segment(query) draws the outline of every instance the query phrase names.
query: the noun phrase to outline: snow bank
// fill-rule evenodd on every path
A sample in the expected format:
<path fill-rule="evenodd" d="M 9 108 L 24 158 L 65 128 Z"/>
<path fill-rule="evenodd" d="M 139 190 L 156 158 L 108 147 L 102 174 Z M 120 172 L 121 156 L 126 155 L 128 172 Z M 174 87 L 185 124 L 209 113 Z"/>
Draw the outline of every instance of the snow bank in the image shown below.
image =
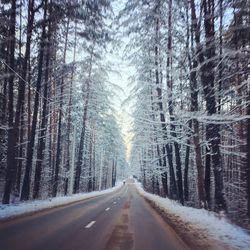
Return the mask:
<path fill-rule="evenodd" d="M 245 250 L 250 249 L 250 236 L 248 232 L 242 228 L 231 223 L 224 217 L 220 218 L 218 214 L 208 211 L 204 209 L 199 209 L 188 207 L 183 206 L 176 202 L 169 199 L 160 197 L 156 195 L 151 194 L 144 191 L 140 183 L 136 182 L 136 186 L 141 194 L 154 203 L 154 205 L 164 211 L 164 213 L 169 214 L 171 219 L 172 220 L 177 219 L 173 222 L 173 226 L 176 223 L 180 223 L 183 230 L 194 236 L 192 240 L 196 240 L 195 237 L 201 236 L 207 240 L 216 244 L 218 243 L 216 249 L 234 249 Z"/>
<path fill-rule="evenodd" d="M 89 193 L 85 193 L 75 194 L 71 196 L 65 196 L 57 197 L 45 200 L 38 200 L 30 201 L 14 204 L 0 204 L 0 220 L 25 214 L 38 211 L 42 211 L 41 210 L 68 204 L 71 203 L 82 200 L 94 197 L 113 192 L 118 189 L 123 185 L 123 182 L 118 182 L 115 187 L 100 191 L 94 191 Z"/>

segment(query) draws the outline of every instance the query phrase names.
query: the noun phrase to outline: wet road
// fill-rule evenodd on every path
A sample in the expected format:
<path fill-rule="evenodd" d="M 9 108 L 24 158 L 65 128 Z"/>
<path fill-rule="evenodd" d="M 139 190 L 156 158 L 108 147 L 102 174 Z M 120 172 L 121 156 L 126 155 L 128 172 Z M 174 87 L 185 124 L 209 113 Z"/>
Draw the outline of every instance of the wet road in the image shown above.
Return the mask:
<path fill-rule="evenodd" d="M 137 250 L 178 250 L 187 249 L 174 232 L 150 206 L 138 192 L 136 188 L 133 184 L 126 184 L 117 191 L 107 194 L 62 207 L 49 210 L 32 215 L 6 222 L 0 222 L 0 249 L 3 250 L 27 250 L 31 249 L 38 250 L 79 250 L 102 250 L 128 250 L 132 249 Z"/>

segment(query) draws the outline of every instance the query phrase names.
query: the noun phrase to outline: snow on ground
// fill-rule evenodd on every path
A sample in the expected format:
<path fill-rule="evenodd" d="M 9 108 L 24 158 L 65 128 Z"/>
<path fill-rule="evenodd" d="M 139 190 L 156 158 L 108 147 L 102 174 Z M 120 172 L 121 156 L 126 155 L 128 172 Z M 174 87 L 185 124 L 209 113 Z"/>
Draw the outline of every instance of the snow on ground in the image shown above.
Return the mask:
<path fill-rule="evenodd" d="M 213 247 L 207 249 L 215 248 L 216 249 L 234 249 L 245 250 L 250 249 L 250 235 L 247 231 L 240 227 L 233 224 L 228 220 L 224 217 L 220 218 L 218 214 L 208 211 L 204 209 L 199 209 L 188 207 L 183 206 L 178 203 L 167 198 L 163 198 L 149 193 L 144 191 L 140 183 L 136 182 L 135 184 L 141 194 L 153 203 L 153 205 L 157 207 L 166 214 L 167 214 L 167 218 L 173 222 L 172 225 L 174 228 L 179 226 L 178 231 L 183 230 L 183 235 L 188 234 L 192 235 L 191 240 L 195 240 L 199 237 L 207 242 L 212 242 Z"/>
<path fill-rule="evenodd" d="M 95 191 L 88 193 L 84 193 L 76 194 L 69 196 L 64 196 L 43 200 L 38 200 L 30 201 L 14 204 L 0 204 L 0 220 L 25 214 L 33 212 L 39 211 L 50 208 L 68 204 L 78 201 L 98 196 L 105 194 L 110 193 L 120 188 L 123 184 L 123 182 L 118 182 L 115 187 L 100 191 Z"/>

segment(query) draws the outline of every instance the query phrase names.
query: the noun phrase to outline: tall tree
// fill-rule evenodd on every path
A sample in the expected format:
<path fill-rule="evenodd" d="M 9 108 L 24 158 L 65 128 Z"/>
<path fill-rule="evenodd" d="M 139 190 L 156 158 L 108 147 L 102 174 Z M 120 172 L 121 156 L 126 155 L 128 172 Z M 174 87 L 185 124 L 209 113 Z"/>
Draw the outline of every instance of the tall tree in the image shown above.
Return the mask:
<path fill-rule="evenodd" d="M 40 46 L 39 50 L 38 69 L 35 98 L 34 103 L 34 107 L 33 114 L 31 131 L 30 140 L 28 144 L 27 153 L 27 158 L 26 162 L 24 178 L 23 183 L 21 194 L 21 200 L 27 200 L 29 199 L 30 191 L 30 177 L 32 168 L 32 164 L 34 148 L 35 139 L 37 122 L 38 110 L 39 104 L 39 100 L 41 85 L 43 69 L 44 52 L 45 48 L 46 31 L 47 21 L 47 16 L 48 0 L 44 0 L 43 11 L 44 9 L 43 19 L 42 30 Z"/>
<path fill-rule="evenodd" d="M 197 184 L 199 200 L 201 208 L 202 207 L 206 207 L 207 205 L 208 199 L 207 201 L 205 196 L 204 177 L 204 167 L 202 161 L 201 149 L 200 142 L 200 132 L 198 119 L 193 119 L 192 124 L 193 122 L 193 129 L 194 131 L 193 136 L 193 140 L 195 148 L 195 160 L 198 176 Z M 189 55 L 190 78 L 191 100 L 191 112 L 195 112 L 196 114 L 199 110 L 198 97 L 198 92 L 197 73 L 198 63 L 197 58 L 201 52 L 197 50 L 195 56 L 193 55 L 194 56 Z M 193 47 L 193 37 L 196 36 L 196 41 L 198 41 L 199 32 L 198 27 L 195 9 L 194 1 L 191 1 L 192 17 L 192 29 L 191 37 L 192 41 L 191 43 Z M 192 46 L 191 50 L 194 51 L 194 49 Z M 208 163 L 207 158 L 206 159 L 206 163 Z M 209 194 L 209 189 L 208 192 Z"/>
<path fill-rule="evenodd" d="M 11 6 L 10 23 L 8 36 L 10 41 L 8 56 L 9 57 L 8 62 L 9 62 L 8 71 L 10 75 L 8 85 L 8 138 L 7 149 L 8 147 L 7 156 L 7 163 L 6 178 L 3 199 L 2 201 L 4 204 L 9 203 L 12 185 L 14 184 L 15 176 L 16 172 L 15 163 L 15 136 L 13 127 L 14 109 L 13 111 L 14 99 L 14 84 L 15 62 L 15 52 L 16 32 L 15 28 L 16 22 L 16 0 L 11 0 Z"/>
<path fill-rule="evenodd" d="M 51 3 L 49 9 L 48 14 L 49 18 L 48 23 L 48 30 L 46 36 L 47 39 L 46 44 L 44 48 L 46 53 L 45 54 L 45 62 L 44 83 L 44 89 L 42 97 L 43 104 L 42 105 L 42 118 L 39 135 L 37 153 L 37 160 L 35 168 L 34 186 L 33 191 L 33 199 L 37 199 L 39 197 L 39 193 L 41 184 L 41 179 L 42 165 L 44 157 L 45 144 L 46 144 L 45 140 L 47 128 L 47 112 L 48 98 L 49 78 L 50 58 L 51 36 L 51 18 L 52 14 L 51 9 Z"/>
<path fill-rule="evenodd" d="M 204 24 L 205 28 L 206 45 L 206 49 L 205 51 L 207 60 L 204 63 L 204 79 L 203 84 L 206 103 L 208 115 L 213 115 L 217 113 L 216 110 L 215 83 L 215 58 L 216 54 L 215 47 L 214 21 L 214 0 L 203 1 Z M 218 211 L 222 210 L 226 210 L 226 203 L 224 195 L 223 176 L 223 171 L 222 166 L 220 160 L 220 150 L 219 146 L 220 142 L 220 133 L 219 135 L 220 128 L 218 124 L 212 124 L 214 123 L 208 125 L 207 130 L 207 134 L 209 142 L 211 146 L 211 150 L 212 154 L 211 159 L 213 165 L 213 169 L 215 182 L 215 209 Z"/>
<path fill-rule="evenodd" d="M 58 186 L 59 170 L 60 161 L 61 155 L 61 138 L 62 122 L 63 102 L 64 86 L 65 82 L 64 81 L 64 69 L 62 72 L 62 77 L 60 85 L 60 99 L 59 114 L 58 127 L 57 146 L 56 154 L 55 171 L 54 179 L 52 196 L 55 197 L 57 193 Z M 66 55 L 68 44 L 69 25 L 70 19 L 68 18 L 66 26 L 65 37 L 65 43 L 63 55 L 63 67 L 64 67 L 66 60 Z"/>

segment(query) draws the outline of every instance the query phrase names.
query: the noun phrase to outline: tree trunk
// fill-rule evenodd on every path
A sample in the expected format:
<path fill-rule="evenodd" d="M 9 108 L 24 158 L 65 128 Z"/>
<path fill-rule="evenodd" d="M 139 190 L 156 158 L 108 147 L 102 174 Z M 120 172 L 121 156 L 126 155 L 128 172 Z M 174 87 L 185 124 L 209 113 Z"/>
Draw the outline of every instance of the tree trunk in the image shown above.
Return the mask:
<path fill-rule="evenodd" d="M 57 144 L 55 170 L 55 171 L 52 196 L 55 197 L 56 197 L 58 188 L 59 174 L 60 163 L 61 153 L 61 135 L 62 117 L 63 100 L 64 86 L 64 70 L 63 68 L 61 84 L 60 103 L 59 112 L 58 131 Z M 65 44 L 63 56 L 63 67 L 64 67 L 66 60 L 66 54 L 68 42 L 69 21 L 69 18 L 68 17 L 66 29 Z"/>
<path fill-rule="evenodd" d="M 92 175 L 93 177 L 92 167 L 93 147 L 93 134 L 91 138 L 90 136 L 89 149 L 89 162 L 88 177 L 88 192 L 91 192 L 93 188 L 93 184 L 92 179 L 93 181 L 92 177 L 93 179 Z"/>
<path fill-rule="evenodd" d="M 186 152 L 185 156 L 184 173 L 184 200 L 187 201 L 189 200 L 189 181 L 188 177 L 189 167 L 190 149 L 190 136 L 187 140 Z M 189 125 L 190 131 L 192 127 L 192 120 L 191 122 L 190 120 Z"/>
<path fill-rule="evenodd" d="M 250 118 L 248 118 L 247 121 L 247 158 L 246 167 L 247 185 L 247 212 L 249 221 L 250 223 Z M 247 99 L 248 103 L 247 108 L 247 115 L 250 116 L 250 90 L 248 90 L 248 97 Z"/>
<path fill-rule="evenodd" d="M 81 133 L 79 149 L 76 170 L 74 185 L 74 193 L 80 192 L 79 191 L 80 183 L 81 171 L 83 159 L 84 146 L 86 127 L 87 118 L 88 106 L 90 90 L 90 84 L 91 80 L 92 68 L 94 52 L 95 42 L 94 43 L 92 47 L 90 62 L 89 67 L 88 77 L 86 83 L 86 97 L 84 105 L 83 120 L 82 125 L 82 129 Z"/>
<path fill-rule="evenodd" d="M 24 178 L 21 195 L 21 200 L 27 200 L 29 199 L 30 189 L 30 177 L 32 168 L 32 164 L 34 148 L 37 121 L 39 102 L 39 100 L 41 84 L 43 68 L 43 62 L 45 43 L 46 33 L 46 29 L 47 7 L 47 0 L 45 0 L 44 3 L 44 13 L 42 31 L 40 48 L 39 52 L 38 73 L 36 87 L 33 116 L 32 123 L 30 138 L 28 145 L 27 152 L 27 158 L 25 170 Z"/>
<path fill-rule="evenodd" d="M 167 168 L 166 153 L 166 149 L 164 145 L 162 148 L 162 153 L 160 147 L 160 146 L 158 143 L 158 139 L 156 135 L 155 142 L 157 144 L 156 148 L 157 154 L 158 159 L 159 157 L 159 165 L 164 171 L 161 175 L 162 184 L 163 188 L 163 197 L 165 197 L 169 195 L 168 190 L 168 181 Z M 154 112 L 155 112 L 153 96 L 153 93 L 152 88 L 150 92 L 151 96 L 152 119 L 154 123 L 156 121 Z M 154 128 L 154 132 L 157 133 L 157 129 L 155 125 Z M 151 71 L 150 72 L 150 80 L 152 80 Z"/>
<path fill-rule="evenodd" d="M 70 80 L 70 91 L 69 96 L 68 113 L 67 132 L 67 138 L 66 153 L 67 157 L 66 162 L 66 171 L 69 172 L 70 166 L 71 155 L 70 150 L 70 146 L 71 142 L 70 138 L 71 132 L 71 121 L 72 123 L 71 113 L 72 107 L 71 109 L 72 103 L 72 91 L 73 85 L 74 73 L 76 50 L 77 29 L 77 24 L 75 21 L 75 35 L 74 42 L 73 63 Z M 66 175 L 65 182 L 64 190 L 64 194 L 67 195 L 68 191 L 68 187 L 69 177 L 70 176 Z"/>
<path fill-rule="evenodd" d="M 155 80 L 157 93 L 158 101 L 158 109 L 160 113 L 160 118 L 163 134 L 163 138 L 165 142 L 167 138 L 167 133 L 166 122 L 164 113 L 163 109 L 162 96 L 162 90 L 160 86 L 159 77 L 159 72 L 158 65 L 159 65 L 158 61 L 159 53 L 158 49 L 159 31 L 159 18 L 158 14 L 160 6 L 156 5 L 155 11 L 156 15 L 155 44 L 156 42 L 155 49 L 155 75 L 156 79 Z M 173 165 L 172 146 L 167 144 L 165 146 L 166 149 L 169 166 L 170 174 L 170 190 L 169 192 L 170 198 L 176 198 L 177 194 L 177 190 L 175 177 Z"/>
<path fill-rule="evenodd" d="M 20 145 L 18 154 L 18 158 L 19 158 L 17 162 L 17 170 L 16 187 L 16 192 L 18 196 L 20 192 L 21 182 L 22 169 L 23 163 L 24 154 L 23 150 L 24 150 L 23 144 L 24 140 L 24 121 L 25 120 L 21 119 L 20 124 L 21 128 L 20 129 L 20 136 L 19 143 Z M 21 113 L 24 114 L 24 106 L 23 104 Z"/>
<path fill-rule="evenodd" d="M 201 66 L 201 81 L 203 86 L 206 103 L 206 108 L 208 115 L 216 114 L 216 107 L 214 79 L 214 63 L 213 59 L 215 56 L 215 44 L 214 31 L 213 0 L 209 1 L 209 10 L 208 8 L 207 1 L 203 1 L 204 19 L 205 30 L 206 44 L 206 55 L 207 59 L 205 62 L 204 56 L 200 42 L 200 28 L 197 21 L 195 10 L 195 5 L 194 0 L 191 0 L 192 22 L 192 27 L 195 33 L 195 39 L 197 47 L 196 55 L 198 56 L 199 63 Z M 226 204 L 224 196 L 223 187 L 223 178 L 222 167 L 220 161 L 220 155 L 219 144 L 220 142 L 219 125 L 215 124 L 208 124 L 206 130 L 206 135 L 207 139 L 210 144 L 211 152 L 212 153 L 211 162 L 213 166 L 214 171 L 215 183 L 215 210 L 226 210 Z M 209 201 L 210 191 L 210 149 L 209 152 L 207 150 L 206 163 L 206 175 L 205 179 L 206 197 Z"/>
<path fill-rule="evenodd" d="M 197 171 L 197 187 L 198 191 L 199 205 L 201 207 L 206 207 L 207 202 L 205 201 L 208 201 L 205 196 L 204 177 L 204 167 L 202 163 L 201 149 L 200 144 L 200 134 L 199 123 L 197 119 L 192 119 L 194 133 L 193 134 L 193 140 L 195 152 L 195 160 Z M 198 63 L 196 58 L 194 57 L 199 55 L 197 53 L 194 55 L 192 61 L 190 56 L 189 54 L 189 59 L 190 79 L 191 101 L 191 112 L 197 113 L 199 111 L 198 96 L 197 72 Z M 194 4 L 192 1 L 191 5 L 192 13 L 192 26 L 194 26 L 196 21 L 196 17 L 195 10 L 193 4 Z M 193 32 L 195 31 L 195 27 L 192 27 L 191 39 L 191 43 L 193 46 Z M 210 165 L 211 164 L 208 164 L 206 170 L 207 170 Z M 210 189 L 210 185 L 209 188 L 208 193 Z M 192 50 L 193 52 L 193 48 L 192 46 Z M 207 153 L 206 158 L 208 155 Z"/>
<path fill-rule="evenodd" d="M 19 136 L 20 131 L 19 133 L 20 120 L 22 115 L 22 111 L 24 106 L 25 98 L 25 88 L 27 76 L 28 64 L 30 57 L 31 40 L 33 28 L 34 18 L 34 12 L 33 7 L 34 9 L 34 0 L 29 0 L 28 7 L 28 19 L 27 32 L 26 41 L 25 56 L 23 60 L 23 64 L 21 68 L 21 73 L 20 71 L 21 77 L 19 78 L 18 91 L 18 96 L 17 100 L 15 117 L 14 128 L 15 151 L 15 155 L 19 154 L 18 153 L 18 149 L 17 144 Z M 13 168 L 17 168 L 17 161 L 15 161 L 15 166 L 14 164 Z"/>
<path fill-rule="evenodd" d="M 9 203 L 11 191 L 15 178 L 15 171 L 16 173 L 15 164 L 15 138 L 13 126 L 13 120 L 14 112 L 13 108 L 14 94 L 13 90 L 14 86 L 14 72 L 11 71 L 15 69 L 15 35 L 16 13 L 16 0 L 11 0 L 11 4 L 10 25 L 9 30 L 10 48 L 9 46 L 9 63 L 10 67 L 8 71 L 9 75 L 8 96 L 8 138 L 7 149 L 8 147 L 7 156 L 7 163 L 6 178 L 5 182 L 3 200 L 2 199 L 3 204 Z"/>
<path fill-rule="evenodd" d="M 172 69 L 172 0 L 169 0 L 169 6 L 168 4 L 169 9 L 168 18 L 168 38 L 167 47 L 168 51 L 167 66 L 167 84 L 169 93 L 168 94 L 168 106 L 170 118 L 170 133 L 173 138 L 177 138 L 176 131 L 175 133 L 176 128 L 174 124 L 175 121 L 174 114 L 172 95 L 173 88 Z M 183 203 L 184 205 L 183 192 L 182 169 L 181 164 L 180 152 L 180 148 L 179 144 L 175 141 L 174 142 L 174 146 L 176 161 L 176 172 L 178 191 L 178 198 L 182 205 Z"/>
<path fill-rule="evenodd" d="M 37 154 L 37 160 L 35 170 L 35 175 L 33 193 L 33 199 L 37 199 L 39 196 L 40 187 L 41 183 L 41 179 L 42 165 L 44 157 L 44 153 L 46 140 L 47 126 L 47 102 L 48 94 L 49 74 L 50 60 L 50 56 L 51 28 L 51 22 L 49 18 L 49 20 L 48 31 L 46 49 L 45 75 L 44 80 L 44 90 L 43 97 L 42 118 L 41 124 L 38 143 Z"/>
<path fill-rule="evenodd" d="M 94 141 L 93 156 L 93 191 L 97 190 L 96 189 L 96 164 L 95 166 L 96 162 L 96 151 L 95 147 L 96 149 L 95 140 L 95 135 L 94 137 Z"/>
<path fill-rule="evenodd" d="M 203 70 L 204 72 L 204 79 L 203 84 L 205 96 L 208 115 L 216 114 L 215 83 L 214 85 L 215 78 L 215 74 L 214 69 L 215 65 L 214 61 L 215 55 L 215 48 L 214 25 L 214 9 L 213 11 L 214 1 L 212 0 L 206 0 L 203 2 L 204 18 L 205 33 L 206 43 L 206 54 L 207 60 L 204 64 Z M 213 168 L 215 184 L 215 210 L 218 211 L 227 209 L 224 194 L 223 176 L 223 172 L 222 165 L 220 161 L 220 132 L 219 134 L 220 129 L 219 125 L 212 123 L 208 125 L 207 132 L 208 139 L 211 145 L 211 151 L 212 153 L 211 160 Z"/>

